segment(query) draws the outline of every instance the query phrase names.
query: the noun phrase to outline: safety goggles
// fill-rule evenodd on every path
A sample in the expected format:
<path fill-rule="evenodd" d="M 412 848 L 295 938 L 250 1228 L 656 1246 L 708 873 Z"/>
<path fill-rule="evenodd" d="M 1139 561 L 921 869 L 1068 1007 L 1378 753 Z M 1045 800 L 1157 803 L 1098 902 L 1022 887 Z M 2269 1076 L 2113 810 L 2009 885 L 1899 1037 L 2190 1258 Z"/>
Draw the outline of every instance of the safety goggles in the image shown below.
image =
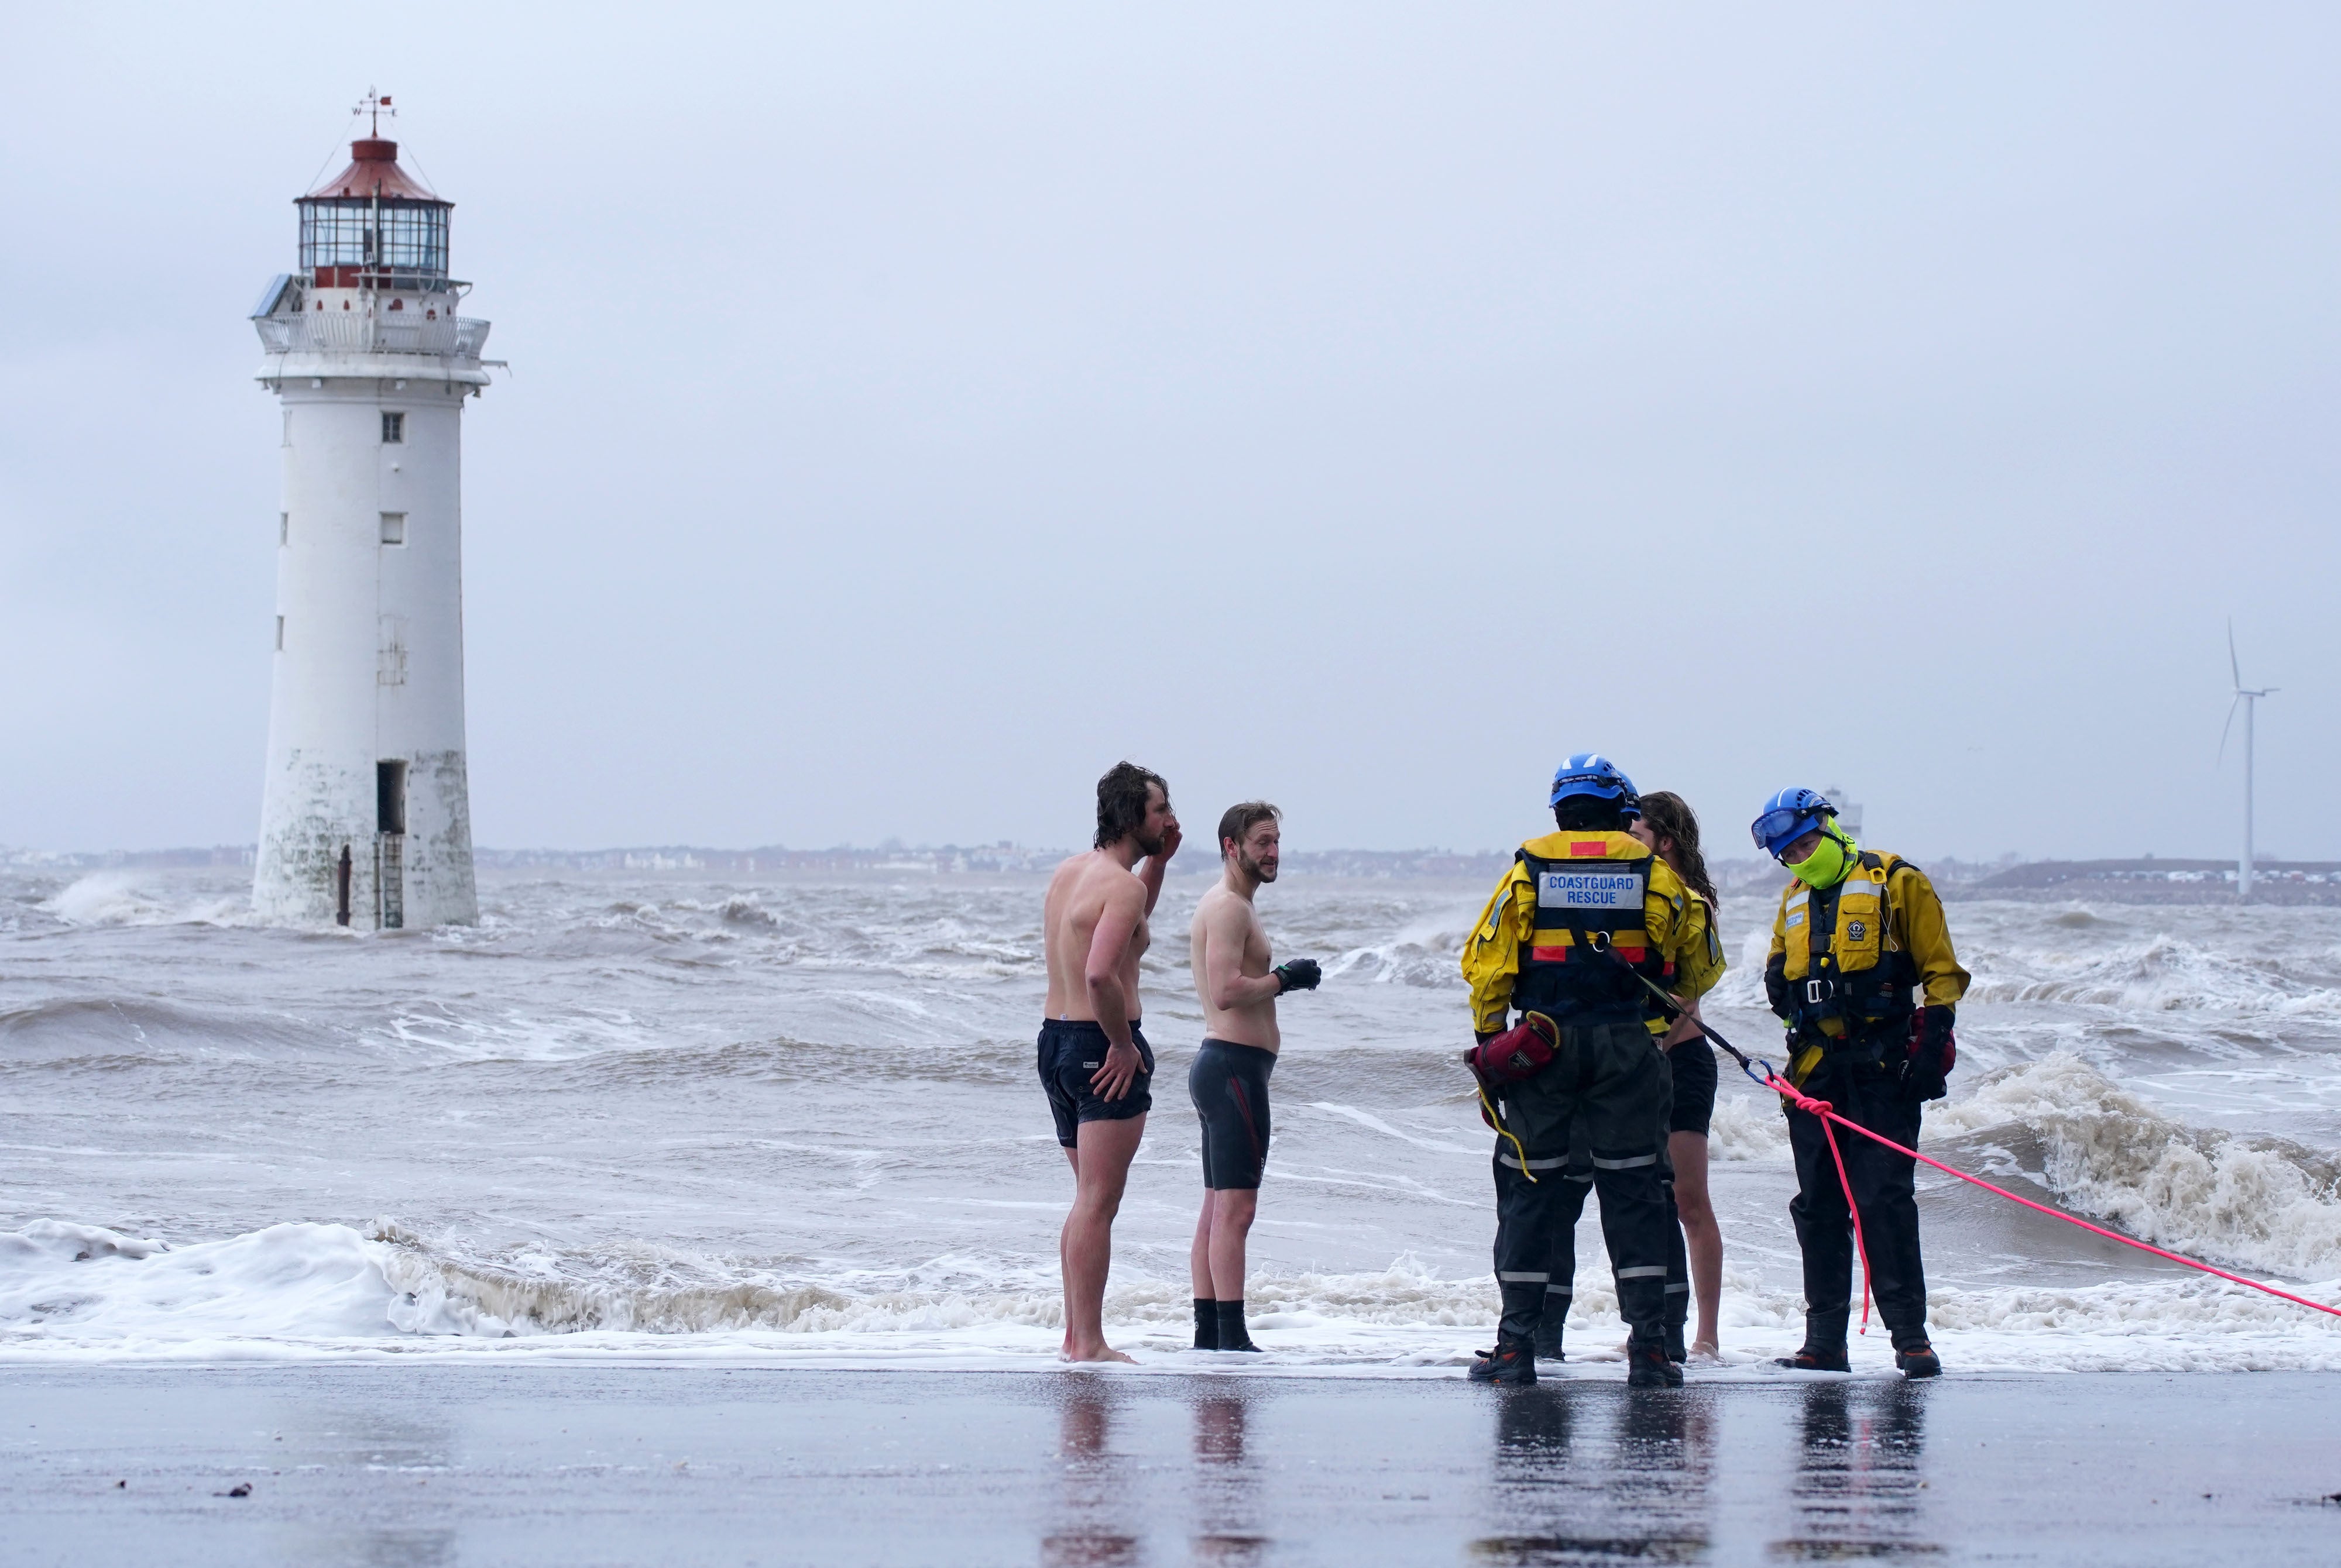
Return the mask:
<path fill-rule="evenodd" d="M 1784 809 L 1767 812 L 1751 825 L 1751 835 L 1757 848 L 1778 858 L 1778 850 L 1804 832 L 1818 825 L 1818 816 L 1810 809 Z"/>

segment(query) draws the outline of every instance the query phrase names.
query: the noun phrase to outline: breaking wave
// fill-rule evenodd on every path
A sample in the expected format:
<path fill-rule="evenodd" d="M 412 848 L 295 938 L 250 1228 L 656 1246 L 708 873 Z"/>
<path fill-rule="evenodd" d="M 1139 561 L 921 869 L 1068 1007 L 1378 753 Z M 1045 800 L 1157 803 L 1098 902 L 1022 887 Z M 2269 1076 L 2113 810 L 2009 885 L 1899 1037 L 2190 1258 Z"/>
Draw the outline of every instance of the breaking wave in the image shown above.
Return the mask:
<path fill-rule="evenodd" d="M 2288 957 L 2243 958 L 2165 936 L 2086 958 L 2033 954 L 2021 960 L 1995 954 L 1978 959 L 1967 1003 L 2061 1003 L 2159 1013 L 2181 1011 L 2341 1017 L 2341 992 L 2333 986 L 2324 954 L 2312 963 Z"/>
<path fill-rule="evenodd" d="M 2341 1273 L 2341 1162 L 2287 1139 L 2187 1126 L 2164 1116 L 2068 1052 L 1989 1076 L 1971 1097 L 1930 1108 L 1926 1124 L 1932 1136 L 2019 1125 L 2036 1136 L 2048 1154 L 2040 1178 L 2068 1207 L 2159 1245 L 2211 1261 L 2299 1278 L 2326 1278 Z"/>
<path fill-rule="evenodd" d="M 245 925 L 253 922 L 248 897 L 237 895 L 173 898 L 126 871 L 105 870 L 86 874 L 35 906 L 39 910 L 73 926 L 154 926 L 181 924 Z"/>
<path fill-rule="evenodd" d="M 1469 910 L 1408 922 L 1389 937 L 1372 944 L 1347 948 L 1324 965 L 1325 974 L 1330 978 L 1439 989 L 1466 989 L 1458 960 L 1472 918 Z"/>
<path fill-rule="evenodd" d="M 861 1359 L 973 1353 L 993 1365 L 1045 1362 L 1062 1323 L 1053 1279 L 983 1277 L 974 1260 L 938 1259 L 929 1271 L 892 1277 L 721 1279 L 712 1265 L 648 1251 L 623 1260 L 534 1256 L 495 1263 L 456 1260 L 391 1221 L 364 1233 L 341 1225 L 294 1224 L 178 1247 L 97 1227 L 44 1219 L 0 1237 L 0 1355 L 236 1355 L 531 1345 L 631 1354 L 841 1355 Z M 1928 1308 L 1940 1342 L 1957 1345 L 1964 1365 L 2026 1368 L 2166 1370 L 2341 1367 L 2341 1324 L 2223 1282 L 2205 1278 L 1988 1290 L 1933 1289 Z M 1461 1366 L 1499 1308 L 1489 1278 L 1444 1279 L 1404 1256 L 1378 1272 L 1270 1274 L 1249 1282 L 1250 1320 L 1257 1336 L 1287 1365 Z M 1737 1267 L 1726 1267 L 1722 1320 L 1731 1360 L 1745 1370 L 1764 1365 L 1747 1346 L 1789 1348 L 1802 1327 L 1801 1300 Z M 1183 1344 L 1190 1308 L 1185 1280 L 1138 1279 L 1117 1284 L 1106 1302 L 1110 1330 L 1131 1347 L 1161 1354 Z M 1622 1330 L 1606 1269 L 1581 1266 L 1570 1325 L 1572 1362 L 1615 1361 Z"/>
<path fill-rule="evenodd" d="M 43 1219 L 0 1236 L 0 1348 L 39 1342 L 131 1346 L 174 1342 L 267 1339 L 318 1341 L 435 1336 L 498 1339 L 584 1334 L 854 1335 L 921 1334 L 1006 1325 L 1054 1331 L 1063 1325 L 1058 1282 L 946 1257 L 905 1275 L 852 1273 L 820 1280 L 738 1276 L 722 1265 L 646 1249 L 626 1257 L 529 1255 L 497 1261 L 462 1259 L 391 1220 L 364 1232 L 337 1224 L 292 1223 L 179 1247 L 95 1226 Z M 1255 1276 L 1248 1293 L 1255 1324 L 1475 1327 L 1487 1322 L 1497 1297 L 1489 1280 L 1441 1280 L 1406 1258 L 1380 1272 Z M 1190 1310 L 1186 1282 L 1138 1279 L 1119 1283 L 1109 1296 L 1109 1315 L 1122 1324 L 1184 1325 Z"/>

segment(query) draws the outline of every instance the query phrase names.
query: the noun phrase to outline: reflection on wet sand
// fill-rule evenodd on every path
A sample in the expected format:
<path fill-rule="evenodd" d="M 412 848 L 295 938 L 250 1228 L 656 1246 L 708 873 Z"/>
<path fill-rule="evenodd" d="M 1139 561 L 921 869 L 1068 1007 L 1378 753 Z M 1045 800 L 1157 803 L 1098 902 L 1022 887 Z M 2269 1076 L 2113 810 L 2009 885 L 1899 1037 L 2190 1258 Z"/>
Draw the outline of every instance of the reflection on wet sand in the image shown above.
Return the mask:
<path fill-rule="evenodd" d="M 455 1531 L 452 1528 L 425 1529 L 360 1528 L 343 1533 L 298 1532 L 298 1560 L 307 1563 L 334 1565 L 337 1568 L 439 1568 L 460 1561 Z"/>
<path fill-rule="evenodd" d="M 1246 1446 L 1248 1404 L 1242 1395 L 1215 1394 L 1197 1400 L 1194 1408 L 1196 1533 L 1191 1543 L 1192 1560 L 1199 1563 L 1241 1565 L 1264 1562 L 1270 1538 L 1260 1531 L 1259 1467 L 1249 1459 Z"/>
<path fill-rule="evenodd" d="M 335 1402 L 290 1404 L 278 1412 L 271 1443 L 282 1444 L 275 1455 L 286 1469 L 346 1469 L 370 1474 L 443 1474 L 454 1470 L 455 1433 L 450 1422 L 418 1418 L 398 1410 Z M 458 1532 L 453 1525 L 411 1518 L 396 1525 L 356 1519 L 300 1527 L 290 1533 L 299 1561 L 322 1564 L 347 1564 L 354 1568 L 436 1568 L 460 1560 Z M 402 1498 L 409 1514 L 435 1514 L 446 1504 L 420 1489 Z"/>
<path fill-rule="evenodd" d="M 1943 1549 L 1926 1538 L 1920 1493 L 1926 1392 L 1901 1381 L 1881 1386 L 1831 1380 L 1805 1388 L 1799 1416 L 1800 1450 L 1789 1493 L 1797 1514 L 1790 1537 L 1771 1543 L 1770 1555 L 1788 1561 L 1931 1554 Z"/>
<path fill-rule="evenodd" d="M 1121 1521 L 1136 1517 L 1138 1503 L 1128 1496 L 1123 1465 L 1112 1448 L 1116 1398 L 1103 1378 L 1076 1377 L 1067 1380 L 1061 1393 L 1060 1456 L 1063 1477 L 1060 1528 L 1041 1540 L 1041 1561 L 1045 1568 L 1118 1568 L 1141 1562 L 1141 1539 L 1121 1528 Z"/>
<path fill-rule="evenodd" d="M 1519 1522 L 1519 1533 L 1480 1537 L 1469 1543 L 1471 1562 L 1528 1566 L 1619 1560 L 1664 1563 L 1701 1561 L 1709 1551 L 1711 1511 L 1709 1496 L 1716 1413 L 1712 1400 L 1696 1394 L 1577 1388 L 1554 1384 L 1505 1392 L 1497 1414 L 1493 1515 Z M 1588 1441 L 1597 1425 L 1606 1436 Z"/>

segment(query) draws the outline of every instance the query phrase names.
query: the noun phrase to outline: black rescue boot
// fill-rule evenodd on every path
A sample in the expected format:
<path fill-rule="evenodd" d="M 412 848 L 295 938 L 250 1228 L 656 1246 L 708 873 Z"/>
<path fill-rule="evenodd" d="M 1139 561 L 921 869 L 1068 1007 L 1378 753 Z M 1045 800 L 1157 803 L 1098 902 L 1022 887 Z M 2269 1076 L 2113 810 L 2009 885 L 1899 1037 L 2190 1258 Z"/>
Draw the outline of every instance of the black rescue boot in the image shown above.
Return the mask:
<path fill-rule="evenodd" d="M 1565 1301 L 1549 1301 L 1538 1323 L 1534 1336 L 1535 1355 L 1539 1361 L 1558 1364 L 1565 1362 L 1564 1348 Z"/>
<path fill-rule="evenodd" d="M 1260 1348 L 1250 1339 L 1244 1319 L 1244 1301 L 1238 1299 L 1233 1301 L 1220 1301 L 1215 1303 L 1217 1325 L 1217 1349 L 1225 1352 L 1259 1352 Z"/>
<path fill-rule="evenodd" d="M 1850 1370 L 1847 1349 L 1847 1334 L 1850 1315 L 1849 1308 L 1825 1312 L 1808 1312 L 1805 1345 L 1793 1356 L 1776 1359 L 1776 1365 L 1796 1370 L 1846 1372 Z"/>
<path fill-rule="evenodd" d="M 1538 1358 L 1545 1358 L 1545 1335 L 1549 1323 L 1553 1335 L 1553 1359 L 1559 1359 L 1559 1335 L 1566 1310 L 1547 1311 L 1548 1287 L 1541 1275 L 1532 1281 L 1499 1281 L 1499 1295 L 1502 1310 L 1497 1330 L 1497 1350 L 1485 1354 L 1490 1356 L 1500 1355 L 1505 1345 L 1516 1342 L 1530 1346 Z"/>
<path fill-rule="evenodd" d="M 1685 1324 L 1681 1321 L 1670 1321 L 1665 1326 L 1664 1345 L 1667 1358 L 1679 1366 L 1687 1361 L 1687 1349 L 1685 1340 Z"/>
<path fill-rule="evenodd" d="M 1907 1379 L 1923 1379 L 1940 1375 L 1942 1369 L 1940 1361 L 1924 1333 L 1896 1335 L 1895 1365 Z"/>
<path fill-rule="evenodd" d="M 1680 1365 L 1669 1358 L 1663 1335 L 1645 1339 L 1638 1335 L 1628 1345 L 1629 1386 L 1634 1388 L 1681 1387 L 1684 1383 L 1684 1374 Z"/>
<path fill-rule="evenodd" d="M 1469 1380 L 1490 1384 L 1528 1385 L 1537 1383 L 1535 1345 L 1532 1339 L 1499 1333 L 1496 1348 L 1481 1353 L 1469 1370 Z"/>
<path fill-rule="evenodd" d="M 1216 1351 L 1219 1347 L 1219 1331 L 1216 1302 L 1210 1298 L 1192 1298 L 1195 1327 L 1193 1349 L 1200 1351 Z"/>

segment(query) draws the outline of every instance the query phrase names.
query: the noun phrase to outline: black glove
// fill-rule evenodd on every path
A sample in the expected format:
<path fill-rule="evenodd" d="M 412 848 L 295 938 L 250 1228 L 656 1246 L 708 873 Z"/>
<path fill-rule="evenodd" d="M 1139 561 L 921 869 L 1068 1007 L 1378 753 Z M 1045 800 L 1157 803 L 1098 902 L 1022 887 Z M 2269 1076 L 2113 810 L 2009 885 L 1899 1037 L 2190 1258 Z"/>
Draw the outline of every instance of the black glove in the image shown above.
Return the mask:
<path fill-rule="evenodd" d="M 1775 955 L 1768 962 L 1764 978 L 1768 1002 L 1772 1011 L 1784 1020 L 1791 1019 L 1796 1010 L 1788 982 L 1785 975 L 1786 955 Z"/>
<path fill-rule="evenodd" d="M 1293 960 L 1276 966 L 1272 971 L 1280 982 L 1281 994 L 1296 990 L 1314 989 L 1320 982 L 1322 974 L 1317 960 L 1304 958 Z"/>
<path fill-rule="evenodd" d="M 1948 1005 L 1931 1005 L 1919 1008 L 1912 1019 L 1912 1044 L 1901 1083 L 1901 1097 L 1906 1102 L 1916 1103 L 1945 1097 L 1947 1091 L 1946 1080 L 1956 1061 L 1953 1007 Z"/>

